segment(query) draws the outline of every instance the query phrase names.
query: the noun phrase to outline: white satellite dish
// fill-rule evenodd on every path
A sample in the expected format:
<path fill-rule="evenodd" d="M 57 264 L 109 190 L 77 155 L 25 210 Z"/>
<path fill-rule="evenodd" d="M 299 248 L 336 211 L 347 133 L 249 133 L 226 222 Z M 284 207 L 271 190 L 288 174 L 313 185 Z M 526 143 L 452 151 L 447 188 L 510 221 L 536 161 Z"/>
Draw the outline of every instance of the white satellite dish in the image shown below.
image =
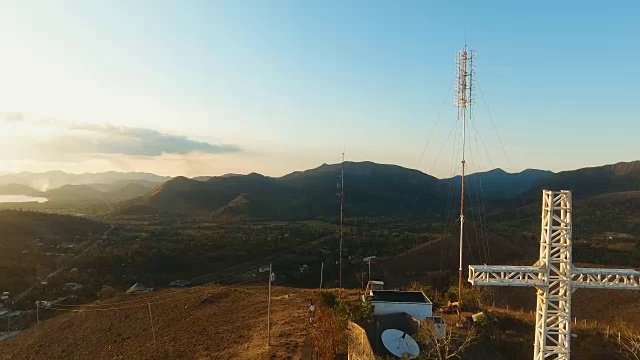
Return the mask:
<path fill-rule="evenodd" d="M 415 340 L 411 336 L 400 330 L 394 329 L 387 329 L 381 334 L 382 341 L 386 349 L 394 355 L 400 357 L 408 355 L 410 359 L 414 359 L 419 355 L 420 351 L 419 347 Z"/>

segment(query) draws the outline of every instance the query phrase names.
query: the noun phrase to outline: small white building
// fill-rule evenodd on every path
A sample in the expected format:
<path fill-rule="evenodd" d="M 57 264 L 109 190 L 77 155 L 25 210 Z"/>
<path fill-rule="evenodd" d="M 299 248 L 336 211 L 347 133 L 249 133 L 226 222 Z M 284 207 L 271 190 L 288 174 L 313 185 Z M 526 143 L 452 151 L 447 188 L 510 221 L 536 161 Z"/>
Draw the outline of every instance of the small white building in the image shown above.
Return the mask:
<path fill-rule="evenodd" d="M 422 291 L 407 291 L 385 290 L 372 290 L 370 295 L 371 301 L 375 315 L 383 315 L 397 313 L 406 313 L 421 321 L 425 320 L 433 317 L 433 304 Z"/>

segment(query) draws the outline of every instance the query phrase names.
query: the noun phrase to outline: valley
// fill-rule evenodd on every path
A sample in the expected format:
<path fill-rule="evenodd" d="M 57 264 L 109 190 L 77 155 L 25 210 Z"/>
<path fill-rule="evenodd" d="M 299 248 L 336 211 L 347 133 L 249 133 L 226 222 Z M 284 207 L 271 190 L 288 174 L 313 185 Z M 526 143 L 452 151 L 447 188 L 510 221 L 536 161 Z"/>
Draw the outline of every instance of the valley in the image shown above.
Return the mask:
<path fill-rule="evenodd" d="M 7 307 L 20 313 L 5 324 L 0 318 L 0 330 L 23 330 L 15 338 L 0 342 L 3 355 L 17 353 L 40 359 L 44 353 L 59 359 L 98 353 L 100 358 L 166 358 L 185 351 L 192 358 L 244 358 L 238 354 L 251 348 L 257 356 L 267 356 L 260 334 L 264 316 L 253 297 L 264 299 L 264 274 L 256 271 L 272 264 L 275 275 L 275 307 L 288 316 L 274 318 L 286 331 L 287 346 L 273 348 L 283 358 L 298 358 L 305 348 L 303 324 L 288 321 L 303 317 L 307 297 L 316 296 L 322 275 L 322 288 L 338 288 L 339 234 L 335 188 L 336 167 L 329 165 L 275 179 L 255 174 L 216 177 L 200 180 L 175 178 L 148 190 L 145 194 L 104 206 L 91 201 L 37 208 L 43 204 L 3 204 L 10 209 L 0 211 L 0 291 L 9 291 L 13 300 Z M 457 187 L 411 169 L 368 163 L 350 163 L 345 178 L 345 201 L 343 285 L 356 296 L 368 279 L 383 280 L 391 288 L 422 287 L 438 307 L 455 298 L 459 226 L 455 221 Z M 501 176 L 496 189 L 505 181 L 523 189 L 519 196 L 508 198 L 497 192 L 484 194 L 471 185 L 468 195 L 468 220 L 463 263 L 530 265 L 538 258 L 540 204 L 527 201 L 532 186 L 541 188 L 545 181 L 553 183 L 554 175 L 542 171 L 539 178 L 524 177 L 524 184 L 500 171 L 481 181 L 489 187 L 491 177 Z M 610 167 L 603 167 L 609 186 L 599 177 L 599 191 L 575 198 L 574 263 L 584 266 L 635 267 L 640 263 L 640 184 L 638 174 L 627 167 L 619 174 L 611 174 Z M 611 291 L 603 297 L 590 290 L 577 291 L 574 316 L 588 324 L 614 327 L 623 323 L 640 329 L 639 298 L 634 292 Z M 530 289 L 496 289 L 478 294 L 481 304 L 528 320 L 535 305 L 535 292 Z M 171 298 L 179 291 L 181 300 L 156 306 L 159 348 L 149 343 L 146 309 L 118 311 L 109 317 L 97 311 L 67 312 L 152 296 Z M 221 335 L 221 324 L 248 324 L 224 345 L 204 344 L 203 339 Z M 148 295 L 124 295 L 136 282 L 154 290 Z M 239 287 L 233 291 L 223 290 L 209 301 L 201 290 L 227 286 Z M 182 319 L 208 318 L 198 331 Z M 171 282 L 189 279 L 191 289 L 171 289 Z M 226 308 L 234 304 L 247 310 L 236 318 Z M 82 335 L 62 330 L 70 324 L 84 330 Z M 104 339 L 89 347 L 90 339 L 105 331 Z M 375 255 L 370 274 L 363 258 Z M 67 346 L 55 351 L 47 337 Z M 36 301 L 49 302 L 49 308 L 34 309 Z M 573 181 L 586 181 L 580 170 Z M 74 212 L 80 209 L 90 210 L 81 216 Z M 42 329 L 34 330 L 39 319 Z"/>

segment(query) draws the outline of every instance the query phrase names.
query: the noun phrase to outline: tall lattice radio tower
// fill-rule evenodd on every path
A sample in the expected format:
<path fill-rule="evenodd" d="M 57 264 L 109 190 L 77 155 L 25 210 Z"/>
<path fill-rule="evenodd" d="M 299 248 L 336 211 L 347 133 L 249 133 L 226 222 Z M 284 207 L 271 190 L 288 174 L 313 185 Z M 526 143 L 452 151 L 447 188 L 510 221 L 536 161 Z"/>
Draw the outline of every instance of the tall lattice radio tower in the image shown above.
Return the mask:
<path fill-rule="evenodd" d="M 465 181 L 465 153 L 466 143 L 467 121 L 471 116 L 471 111 L 473 99 L 473 71 L 474 73 L 473 62 L 474 54 L 472 50 L 468 50 L 466 46 L 456 54 L 456 91 L 455 104 L 458 109 L 458 120 L 462 122 L 462 149 L 461 172 L 460 218 L 459 259 L 458 304 L 458 309 L 460 309 L 462 302 L 463 255 L 464 223 L 464 203 Z"/>

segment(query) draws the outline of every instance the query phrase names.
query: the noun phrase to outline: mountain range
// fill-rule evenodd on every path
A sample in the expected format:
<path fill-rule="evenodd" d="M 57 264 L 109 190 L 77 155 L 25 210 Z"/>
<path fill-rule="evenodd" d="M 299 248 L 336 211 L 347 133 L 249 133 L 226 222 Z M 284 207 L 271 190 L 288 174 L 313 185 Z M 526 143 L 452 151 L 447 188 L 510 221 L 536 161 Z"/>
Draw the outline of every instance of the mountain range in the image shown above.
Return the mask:
<path fill-rule="evenodd" d="M 273 218 L 288 218 L 337 217 L 340 199 L 340 164 L 324 165 L 317 168 L 296 172 L 280 177 L 268 177 L 257 174 L 215 177 L 202 181 L 180 177 L 170 180 L 143 197 L 135 200 L 135 204 L 147 206 L 164 211 L 191 212 L 209 212 Z M 441 180 L 422 172 L 393 165 L 387 165 L 370 162 L 345 162 L 344 167 L 345 210 L 351 216 L 435 217 L 457 211 L 460 177 Z M 574 190 L 577 197 L 587 197 L 618 192 L 640 190 L 640 161 L 555 173 L 548 171 L 531 169 L 516 173 L 508 173 L 500 169 L 470 175 L 465 178 L 467 199 L 473 207 L 475 202 L 483 200 L 488 209 L 501 209 L 537 202 L 542 188 Z"/>
<path fill-rule="evenodd" d="M 92 173 L 72 174 L 57 170 L 40 173 L 26 172 L 11 174 L 0 175 L 0 185 L 20 184 L 25 185 L 42 192 L 66 185 L 112 184 L 120 182 L 139 182 L 143 184 L 158 184 L 169 180 L 170 177 L 155 175 L 156 174 L 137 172 L 117 172 L 113 171 L 97 173 Z"/>
<path fill-rule="evenodd" d="M 118 202 L 142 196 L 152 190 L 155 185 L 151 185 L 134 181 L 130 182 L 124 181 L 111 184 L 68 185 L 64 185 L 47 191 L 39 191 L 26 185 L 18 184 L 0 185 L 0 195 L 23 195 L 37 197 L 43 197 L 53 202 L 74 203 L 99 203 L 104 201 L 111 202 Z"/>
<path fill-rule="evenodd" d="M 324 164 L 314 169 L 294 172 L 281 177 L 269 177 L 254 173 L 246 175 L 230 174 L 219 176 L 190 178 L 182 177 L 169 178 L 145 173 L 66 174 L 62 172 L 49 172 L 41 174 L 25 173 L 0 176 L 0 194 L 18 194 L 47 197 L 51 201 L 122 201 L 119 209 L 124 213 L 146 213 L 153 214 L 170 212 L 227 214 L 269 218 L 300 218 L 337 217 L 340 203 L 340 164 Z M 461 177 L 439 179 L 414 169 L 365 161 L 344 163 L 344 191 L 345 211 L 351 216 L 438 217 L 456 211 Z M 503 209 L 537 202 L 542 188 L 573 189 L 575 196 L 585 198 L 617 193 L 616 199 L 625 198 L 625 192 L 640 191 L 640 161 L 635 161 L 554 173 L 550 171 L 530 169 L 517 173 L 509 173 L 501 169 L 471 174 L 465 177 L 465 192 L 470 205 L 475 206 L 479 200 L 489 209 Z M 25 186 L 46 178 L 49 184 L 62 184 L 64 179 L 74 182 L 43 192 Z M 6 183 L 17 180 L 21 183 Z"/>
<path fill-rule="evenodd" d="M 499 168 L 484 172 L 480 172 L 471 174 L 465 177 L 465 184 L 466 188 L 474 192 L 481 191 L 486 195 L 506 197 L 521 193 L 537 183 L 541 182 L 555 173 L 547 170 L 527 169 L 518 173 L 509 173 Z M 443 179 L 443 181 L 455 186 L 460 186 L 461 182 L 461 176 L 456 176 L 448 179 Z"/>

